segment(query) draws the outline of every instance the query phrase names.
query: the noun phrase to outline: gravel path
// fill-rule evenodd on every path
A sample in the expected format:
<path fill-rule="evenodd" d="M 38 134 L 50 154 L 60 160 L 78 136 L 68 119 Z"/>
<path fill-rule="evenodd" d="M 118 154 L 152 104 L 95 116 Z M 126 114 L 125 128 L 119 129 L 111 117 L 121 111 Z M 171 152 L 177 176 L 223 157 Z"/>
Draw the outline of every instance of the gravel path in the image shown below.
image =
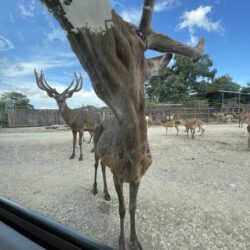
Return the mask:
<path fill-rule="evenodd" d="M 150 144 L 153 157 L 153 163 L 142 181 L 138 197 L 137 226 L 138 236 L 145 250 L 180 249 L 250 249 L 250 152 L 246 150 L 247 146 L 247 136 L 246 127 L 239 129 L 235 123 L 228 125 L 207 125 L 204 137 L 196 136 L 195 140 L 188 139 L 184 133 L 184 128 L 180 128 L 180 134 L 177 138 L 175 129 L 169 129 L 167 136 L 164 127 L 151 127 L 148 131 Z M 73 160 L 69 160 L 72 148 L 72 135 L 70 130 L 51 130 L 41 127 L 36 128 L 0 129 L 0 195 L 8 198 L 37 211 L 91 238 L 99 240 L 115 248 L 117 248 L 119 227 L 118 200 L 114 189 L 111 171 L 107 170 L 108 186 L 112 201 L 107 202 L 103 198 L 101 169 L 98 174 L 99 193 L 95 196 L 91 194 L 94 173 L 92 148 L 93 144 L 84 143 L 84 160 L 80 163 L 77 158 Z M 129 213 L 127 209 L 126 222 L 126 238 L 129 239 Z M 128 206 L 128 185 L 125 183 L 125 195 Z M 78 147 L 76 157 L 80 156 Z"/>

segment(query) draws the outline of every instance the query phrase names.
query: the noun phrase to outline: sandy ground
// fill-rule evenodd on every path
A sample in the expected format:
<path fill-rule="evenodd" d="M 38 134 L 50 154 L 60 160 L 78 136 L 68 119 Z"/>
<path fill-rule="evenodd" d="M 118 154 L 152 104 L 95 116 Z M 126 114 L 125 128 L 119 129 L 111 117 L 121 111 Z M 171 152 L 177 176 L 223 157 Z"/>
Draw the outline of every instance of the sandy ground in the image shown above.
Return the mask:
<path fill-rule="evenodd" d="M 167 136 L 164 127 L 151 127 L 148 131 L 153 160 L 152 165 L 142 180 L 138 196 L 137 225 L 138 236 L 144 248 L 149 250 L 174 249 L 250 249 L 250 152 L 246 150 L 248 136 L 245 128 L 238 128 L 236 124 L 228 125 L 205 125 L 206 133 L 204 137 L 196 136 L 195 140 L 188 139 L 184 133 L 184 127 L 180 128 L 180 134 L 177 138 L 175 129 L 169 129 Z M 119 228 L 118 202 L 113 183 L 111 171 L 107 171 L 108 184 L 111 197 L 109 202 L 103 199 L 101 170 L 98 171 L 99 194 L 92 196 L 92 188 L 94 172 L 92 148 L 93 144 L 84 143 L 84 158 L 83 162 L 78 162 L 79 148 L 77 148 L 77 159 L 69 160 L 72 148 L 72 135 L 70 130 L 62 131 L 49 130 L 42 128 L 0 129 L 0 195 L 6 197 L 43 214 L 89 237 L 100 241 L 117 249 Z M 129 213 L 127 209 L 126 220 L 126 238 L 129 239 Z M 125 184 L 126 201 L 128 206 L 128 185 Z"/>

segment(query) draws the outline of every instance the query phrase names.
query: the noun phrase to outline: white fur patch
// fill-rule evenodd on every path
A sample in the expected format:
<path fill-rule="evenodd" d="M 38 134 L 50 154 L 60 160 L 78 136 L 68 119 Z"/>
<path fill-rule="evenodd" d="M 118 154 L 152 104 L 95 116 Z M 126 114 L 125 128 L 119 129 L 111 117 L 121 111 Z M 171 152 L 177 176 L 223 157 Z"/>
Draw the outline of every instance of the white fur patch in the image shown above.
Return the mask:
<path fill-rule="evenodd" d="M 77 30 L 87 26 L 90 30 L 97 32 L 102 32 L 106 30 L 106 27 L 110 28 L 112 25 L 112 17 L 111 13 L 112 9 L 110 5 L 108 0 L 72 0 L 72 3 L 69 5 L 65 5 L 63 0 L 60 0 L 62 7 L 66 13 L 66 17 L 73 26 L 73 31 L 77 31 Z"/>

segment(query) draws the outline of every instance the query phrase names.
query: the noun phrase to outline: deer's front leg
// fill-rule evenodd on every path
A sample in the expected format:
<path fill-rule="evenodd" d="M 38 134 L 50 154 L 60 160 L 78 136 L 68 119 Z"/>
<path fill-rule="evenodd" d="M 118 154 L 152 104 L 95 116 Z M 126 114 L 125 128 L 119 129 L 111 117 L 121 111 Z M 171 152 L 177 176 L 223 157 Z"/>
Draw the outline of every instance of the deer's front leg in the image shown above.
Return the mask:
<path fill-rule="evenodd" d="M 130 200 L 129 204 L 130 218 L 130 234 L 131 248 L 132 250 L 143 249 L 139 241 L 138 240 L 136 232 L 135 217 L 136 206 L 137 200 L 137 195 L 140 183 L 141 182 L 136 182 L 138 183 L 130 183 Z"/>
<path fill-rule="evenodd" d="M 73 159 L 75 156 L 75 149 L 77 136 L 77 132 L 73 131 L 72 130 L 73 136 L 73 151 L 71 157 L 70 155 L 70 159 Z"/>
<path fill-rule="evenodd" d="M 120 229 L 119 246 L 119 250 L 126 250 L 125 244 L 124 227 L 124 222 L 126 211 L 124 200 L 123 189 L 123 184 L 122 182 L 117 176 L 113 175 L 114 183 L 115 187 L 118 197 L 119 202 L 119 206 L 120 224 Z"/>
<path fill-rule="evenodd" d="M 79 140 L 80 154 L 79 161 L 82 161 L 83 160 L 82 145 L 83 131 L 79 131 Z"/>

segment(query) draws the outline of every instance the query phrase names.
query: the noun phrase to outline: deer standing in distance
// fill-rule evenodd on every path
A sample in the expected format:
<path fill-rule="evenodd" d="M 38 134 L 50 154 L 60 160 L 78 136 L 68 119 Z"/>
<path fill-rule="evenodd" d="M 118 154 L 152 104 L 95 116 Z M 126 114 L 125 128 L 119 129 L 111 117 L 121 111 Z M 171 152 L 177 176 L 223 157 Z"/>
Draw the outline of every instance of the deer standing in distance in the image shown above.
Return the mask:
<path fill-rule="evenodd" d="M 61 114 L 66 124 L 71 128 L 73 136 L 73 151 L 70 157 L 72 160 L 75 156 L 75 151 L 77 136 L 77 131 L 79 134 L 79 140 L 80 154 L 79 161 L 83 160 L 82 145 L 84 131 L 88 131 L 91 136 L 89 142 L 90 143 L 92 136 L 94 127 L 96 123 L 100 122 L 100 116 L 95 112 L 91 111 L 87 111 L 82 108 L 74 109 L 69 108 L 66 102 L 67 99 L 71 97 L 76 92 L 80 91 L 82 87 L 82 80 L 83 80 L 81 75 L 78 77 L 76 73 L 74 73 L 74 78 L 70 85 L 60 94 L 56 89 L 51 87 L 46 81 L 44 77 L 44 73 L 41 71 L 40 75 L 34 70 L 37 86 L 42 90 L 47 92 L 48 96 L 55 99 L 58 105 Z M 75 86 L 72 90 L 71 88 L 73 85 L 75 79 L 76 83 Z"/>
<path fill-rule="evenodd" d="M 250 119 L 250 112 L 244 111 L 246 112 L 242 112 L 238 114 L 237 114 L 233 112 L 233 116 L 237 118 L 239 123 L 239 126 L 237 127 L 243 127 L 243 123 L 245 122 L 249 123 L 248 122 Z"/>
<path fill-rule="evenodd" d="M 180 121 L 174 119 L 170 120 L 169 119 L 165 120 L 160 120 L 161 125 L 166 128 L 166 134 L 169 127 L 175 127 L 177 132 L 176 136 L 177 135 L 178 137 L 179 129 L 180 128 L 178 128 L 181 123 Z"/>
<path fill-rule="evenodd" d="M 99 1 L 49 0 L 41 0 L 61 25 L 65 32 L 73 50 L 81 64 L 88 74 L 96 94 L 111 108 L 115 115 L 116 121 L 110 125 L 102 126 L 94 150 L 104 165 L 110 167 L 113 175 L 113 179 L 119 202 L 120 226 L 119 249 L 122 250 L 126 249 L 124 225 L 126 210 L 123 192 L 123 182 L 129 183 L 130 240 L 132 249 L 143 249 L 136 234 L 135 216 L 137 196 L 141 179 L 151 164 L 152 160 L 147 137 L 147 126 L 145 118 L 145 101 L 144 84 L 151 76 L 160 74 L 171 59 L 173 53 L 198 59 L 203 55 L 204 38 L 200 40 L 197 46 L 191 47 L 162 34 L 153 31 L 151 23 L 155 0 L 144 0 L 144 4 L 140 23 L 138 27 L 131 23 L 124 21 L 111 7 L 108 0 Z M 97 17 L 103 16 L 102 25 L 97 30 L 93 24 L 97 24 L 95 15 L 89 15 L 88 8 L 94 5 L 96 13 L 101 13 Z M 153 58 L 145 58 L 144 54 L 148 48 L 166 54 Z M 88 16 L 89 20 L 83 20 Z"/>
<path fill-rule="evenodd" d="M 248 150 L 250 150 L 250 122 L 248 122 L 247 131 L 249 136 L 248 139 Z"/>

